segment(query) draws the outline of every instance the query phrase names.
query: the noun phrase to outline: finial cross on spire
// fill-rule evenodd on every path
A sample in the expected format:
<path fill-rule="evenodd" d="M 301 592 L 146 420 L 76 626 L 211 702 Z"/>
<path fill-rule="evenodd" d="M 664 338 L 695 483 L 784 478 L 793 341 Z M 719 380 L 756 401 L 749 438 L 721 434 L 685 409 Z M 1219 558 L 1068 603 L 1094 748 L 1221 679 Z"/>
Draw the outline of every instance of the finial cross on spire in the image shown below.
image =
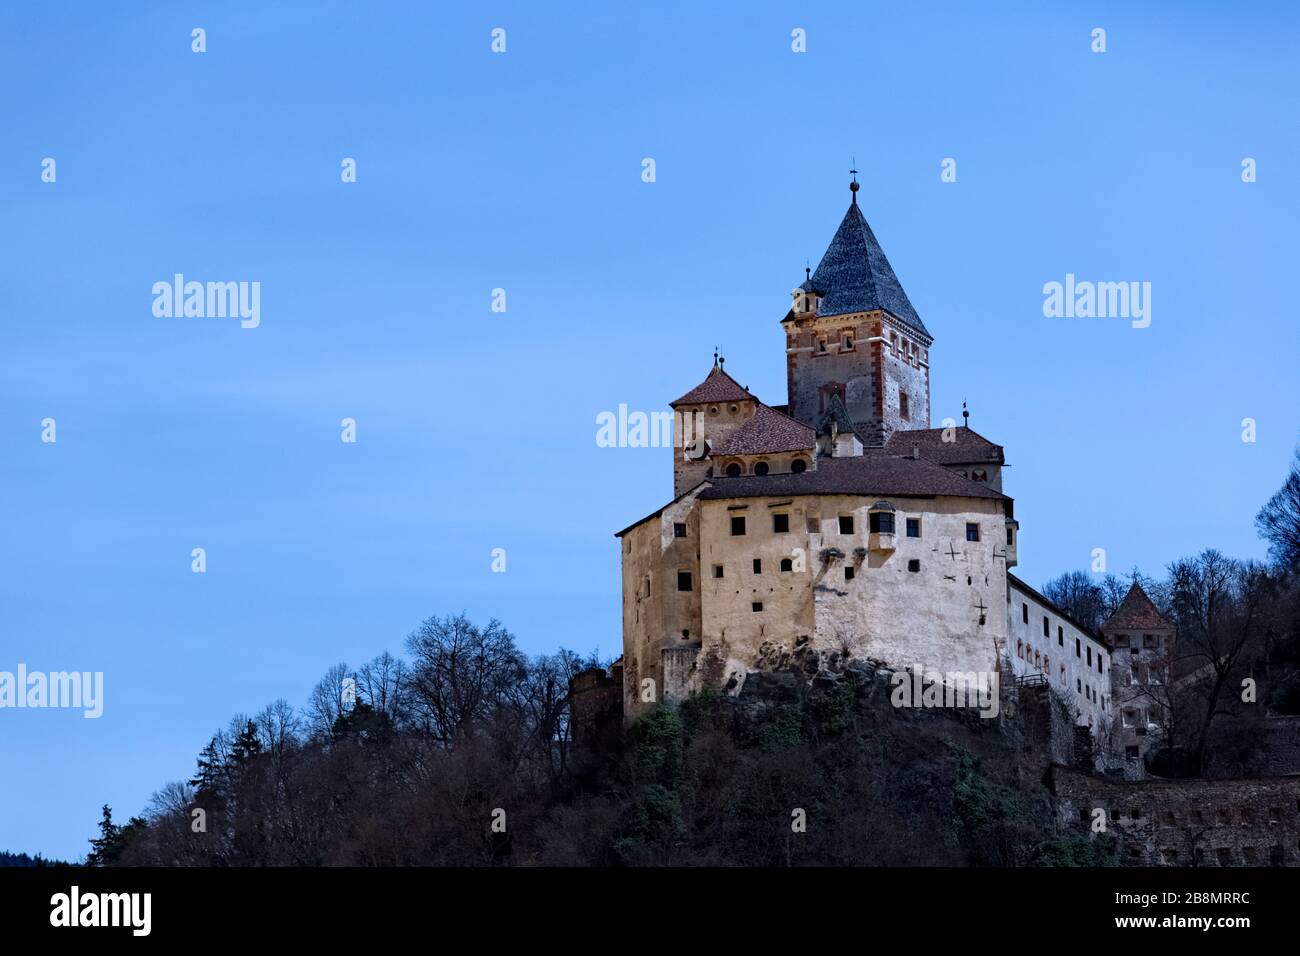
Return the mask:
<path fill-rule="evenodd" d="M 856 197 L 859 187 L 859 185 L 856 180 L 856 175 L 858 171 L 856 169 L 856 160 L 854 156 L 852 163 L 853 168 L 850 171 L 853 178 L 852 179 L 850 186 L 852 197 L 852 203 L 856 206 Z"/>

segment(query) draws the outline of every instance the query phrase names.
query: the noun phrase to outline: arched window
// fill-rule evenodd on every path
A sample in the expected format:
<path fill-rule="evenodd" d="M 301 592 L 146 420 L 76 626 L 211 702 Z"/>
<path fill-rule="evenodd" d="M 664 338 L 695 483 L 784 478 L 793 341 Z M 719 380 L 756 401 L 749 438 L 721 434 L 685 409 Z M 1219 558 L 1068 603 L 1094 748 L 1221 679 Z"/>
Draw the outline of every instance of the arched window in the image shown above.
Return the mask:
<path fill-rule="evenodd" d="M 760 461 L 754 465 L 753 473 L 758 476 L 763 476 L 767 475 L 769 471 L 769 467 L 767 462 Z"/>
<path fill-rule="evenodd" d="M 791 472 L 796 474 L 803 473 L 807 467 L 807 462 L 802 459 L 795 459 L 791 465 Z"/>
<path fill-rule="evenodd" d="M 734 478 L 740 476 L 742 472 L 741 466 L 734 462 L 726 466 L 726 476 Z"/>
<path fill-rule="evenodd" d="M 788 558 L 780 560 L 780 572 L 792 572 L 792 560 Z"/>

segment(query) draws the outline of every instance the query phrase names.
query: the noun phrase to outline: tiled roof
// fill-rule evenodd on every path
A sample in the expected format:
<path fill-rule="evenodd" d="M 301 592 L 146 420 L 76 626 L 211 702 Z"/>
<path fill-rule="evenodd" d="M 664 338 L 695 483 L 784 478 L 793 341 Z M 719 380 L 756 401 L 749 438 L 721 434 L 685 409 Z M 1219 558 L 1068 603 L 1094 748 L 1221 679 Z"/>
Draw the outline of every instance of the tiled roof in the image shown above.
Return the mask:
<path fill-rule="evenodd" d="M 886 452 L 897 455 L 911 455 L 915 445 L 922 457 L 940 464 L 973 464 L 977 463 L 1004 464 L 1003 449 L 965 426 L 953 428 L 951 432 L 952 441 L 943 441 L 945 429 L 939 428 L 895 431 L 885 445 Z"/>
<path fill-rule="evenodd" d="M 1103 625 L 1105 631 L 1157 629 L 1171 628 L 1175 626 L 1164 618 L 1149 597 L 1138 583 L 1134 583 L 1119 606 Z"/>
<path fill-rule="evenodd" d="M 726 373 L 720 365 L 715 365 L 704 381 L 681 397 L 670 403 L 670 407 L 675 407 L 680 404 L 717 403 L 754 399 L 755 398 Z"/>
<path fill-rule="evenodd" d="M 931 461 L 891 456 L 877 449 L 860 456 L 837 458 L 818 458 L 815 469 L 797 474 L 771 474 L 766 476 L 716 477 L 709 479 L 711 485 L 700 493 L 699 498 L 706 499 L 833 494 L 848 494 L 878 497 L 923 497 L 950 496 L 1012 500 L 988 486 L 968 480 Z"/>
<path fill-rule="evenodd" d="M 790 451 L 802 450 L 813 451 L 815 443 L 815 433 L 812 428 L 760 402 L 754 415 L 734 432 L 710 450 L 713 458 L 731 455 L 769 454 Z"/>
<path fill-rule="evenodd" d="M 929 338 L 929 333 L 913 308 L 884 253 L 855 201 L 850 207 L 811 279 L 812 285 L 825 293 L 818 308 L 818 316 L 834 315 L 882 309 Z"/>

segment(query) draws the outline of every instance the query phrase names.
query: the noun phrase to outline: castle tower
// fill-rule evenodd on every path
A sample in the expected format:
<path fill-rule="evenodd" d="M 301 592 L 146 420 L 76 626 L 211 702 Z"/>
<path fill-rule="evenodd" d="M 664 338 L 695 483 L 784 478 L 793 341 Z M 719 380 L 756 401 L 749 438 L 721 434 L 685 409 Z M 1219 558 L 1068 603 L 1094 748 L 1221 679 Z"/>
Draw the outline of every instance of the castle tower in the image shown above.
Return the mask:
<path fill-rule="evenodd" d="M 1118 718 L 1114 743 L 1132 758 L 1145 757 L 1161 740 L 1169 719 L 1170 687 L 1176 630 L 1175 625 L 1164 617 L 1141 586 L 1135 582 L 1119 606 L 1101 627 L 1101 633 L 1111 647 L 1113 697 Z"/>
<path fill-rule="evenodd" d="M 705 380 L 669 405 L 674 411 L 676 440 L 679 447 L 674 448 L 674 496 L 680 496 L 706 478 L 712 477 L 714 464 L 710 457 L 710 452 L 753 417 L 759 404 L 757 399 L 725 372 L 725 360 L 715 353 L 713 366 Z"/>
<path fill-rule="evenodd" d="M 882 446 L 895 431 L 929 428 L 930 419 L 929 348 L 933 340 L 909 300 L 857 203 L 858 183 L 851 182 L 852 202 L 815 272 L 793 291 L 793 305 L 782 322 L 787 338 L 788 411 L 791 416 L 816 428 L 822 422 L 832 396 L 838 395 L 863 445 Z"/>

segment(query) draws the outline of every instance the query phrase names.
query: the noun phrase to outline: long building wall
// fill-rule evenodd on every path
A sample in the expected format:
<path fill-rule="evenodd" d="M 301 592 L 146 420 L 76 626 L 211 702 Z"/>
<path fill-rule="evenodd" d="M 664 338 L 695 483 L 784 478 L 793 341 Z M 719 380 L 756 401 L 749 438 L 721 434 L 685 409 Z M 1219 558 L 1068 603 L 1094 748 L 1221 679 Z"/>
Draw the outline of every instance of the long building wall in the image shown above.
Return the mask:
<path fill-rule="evenodd" d="M 1106 740 L 1112 727 L 1114 710 L 1112 698 L 1110 653 L 1103 643 L 1062 614 L 1052 605 L 1012 576 L 1006 594 L 1008 637 L 1006 656 L 1016 678 L 1041 677 L 1077 711 L 1077 723 L 1090 727 L 1098 740 Z"/>

